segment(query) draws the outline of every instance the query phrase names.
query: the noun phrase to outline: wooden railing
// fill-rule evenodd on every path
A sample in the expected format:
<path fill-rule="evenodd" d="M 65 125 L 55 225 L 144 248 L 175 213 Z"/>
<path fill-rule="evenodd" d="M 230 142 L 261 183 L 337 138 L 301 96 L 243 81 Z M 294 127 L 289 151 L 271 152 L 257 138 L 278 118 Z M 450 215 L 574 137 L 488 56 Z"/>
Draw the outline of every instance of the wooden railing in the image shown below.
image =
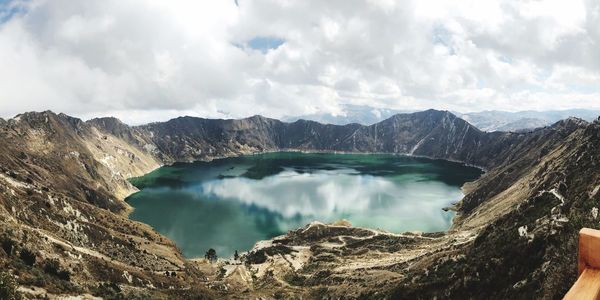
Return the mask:
<path fill-rule="evenodd" d="M 577 280 L 565 296 L 564 299 L 600 299 L 600 231 L 583 227 L 579 234 L 578 270 L 579 276 Z"/>

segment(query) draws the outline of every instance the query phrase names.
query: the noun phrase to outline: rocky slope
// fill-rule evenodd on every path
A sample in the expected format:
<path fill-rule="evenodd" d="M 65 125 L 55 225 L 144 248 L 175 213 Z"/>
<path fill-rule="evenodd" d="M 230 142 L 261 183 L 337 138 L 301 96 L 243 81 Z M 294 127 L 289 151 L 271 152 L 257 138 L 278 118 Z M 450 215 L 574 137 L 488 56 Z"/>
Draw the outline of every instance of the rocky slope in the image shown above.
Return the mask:
<path fill-rule="evenodd" d="M 149 153 L 132 146 L 126 139 L 108 133 L 78 119 L 49 112 L 23 114 L 13 119 L 0 123 L 0 233 L 0 270 L 13 270 L 21 285 L 28 288 L 24 291 L 34 299 L 49 294 L 112 293 L 113 288 L 99 286 L 98 282 L 111 282 L 124 283 L 132 287 L 166 289 L 170 287 L 189 288 L 199 279 L 190 263 L 184 260 L 172 242 L 159 235 L 148 226 L 128 220 L 126 214 L 129 208 L 122 198 L 135 191 L 125 178 L 144 174 L 159 166 L 160 162 Z M 182 276 L 175 278 L 163 276 L 165 271 L 181 272 Z"/>
<path fill-rule="evenodd" d="M 428 297 L 470 298 L 484 295 L 488 298 L 562 298 L 576 277 L 577 231 L 583 227 L 599 228 L 597 209 L 600 198 L 600 173 L 597 168 L 600 155 L 600 121 L 590 124 L 577 119 L 569 119 L 555 124 L 549 128 L 528 134 L 518 147 L 522 148 L 501 165 L 491 170 L 476 182 L 459 207 L 460 216 L 449 234 L 473 230 L 478 231 L 477 238 L 453 254 L 445 254 L 422 274 L 396 288 L 394 296 L 403 298 Z M 444 285 L 444 290 L 432 289 Z"/>
<path fill-rule="evenodd" d="M 575 278 L 576 231 L 582 226 L 597 227 L 600 174 L 597 164 L 600 154 L 600 122 L 588 123 L 578 119 L 568 119 L 542 129 L 519 133 L 485 133 L 449 112 L 431 110 L 417 113 L 397 115 L 371 126 L 355 124 L 336 126 L 301 120 L 289 123 L 257 116 L 240 120 L 217 120 L 183 117 L 166 122 L 130 127 L 113 118 L 96 119 L 85 122 L 65 115 L 48 112 L 23 114 L 9 120 L 0 120 L 0 243 L 0 266 L 13 272 L 27 294 L 79 294 L 145 296 L 156 298 L 188 298 L 194 295 L 247 298 L 251 296 L 275 297 L 302 296 L 318 298 L 326 294 L 332 297 L 456 298 L 561 297 Z M 125 178 L 142 175 L 164 163 L 210 159 L 247 153 L 284 150 L 402 153 L 454 160 L 480 166 L 489 171 L 482 178 L 465 186 L 466 197 L 456 207 L 459 213 L 451 230 L 447 233 L 425 234 L 395 234 L 351 227 L 344 223 L 329 225 L 315 223 L 270 241 L 261 242 L 243 258 L 244 264 L 228 261 L 211 264 L 201 260 L 184 260 L 173 243 L 147 226 L 127 219 L 128 205 L 121 200 L 135 190 Z"/>

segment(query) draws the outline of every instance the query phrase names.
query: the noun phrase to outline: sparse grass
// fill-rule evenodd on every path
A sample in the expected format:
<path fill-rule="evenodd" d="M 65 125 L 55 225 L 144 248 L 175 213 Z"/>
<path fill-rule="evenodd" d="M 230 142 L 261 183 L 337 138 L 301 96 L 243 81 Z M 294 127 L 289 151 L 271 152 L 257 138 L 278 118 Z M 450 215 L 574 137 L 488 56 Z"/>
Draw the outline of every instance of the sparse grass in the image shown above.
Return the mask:
<path fill-rule="evenodd" d="M 100 283 L 97 288 L 93 290 L 93 295 L 105 299 L 126 299 L 121 289 L 117 284 L 113 283 Z"/>
<path fill-rule="evenodd" d="M 97 288 L 93 289 L 93 295 L 108 300 L 129 300 L 131 299 L 136 300 L 140 300 L 153 299 L 152 295 L 148 293 L 144 292 L 133 292 L 125 293 L 117 284 L 113 283 L 100 283 Z"/>

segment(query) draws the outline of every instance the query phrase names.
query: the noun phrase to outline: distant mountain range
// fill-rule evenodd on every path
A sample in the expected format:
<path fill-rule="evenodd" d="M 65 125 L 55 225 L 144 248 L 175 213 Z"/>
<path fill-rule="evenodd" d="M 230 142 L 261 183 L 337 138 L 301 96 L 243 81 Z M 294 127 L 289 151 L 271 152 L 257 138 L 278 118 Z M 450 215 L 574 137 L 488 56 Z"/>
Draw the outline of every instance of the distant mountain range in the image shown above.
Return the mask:
<path fill-rule="evenodd" d="M 482 130 L 490 132 L 495 131 L 513 131 L 528 130 L 541 127 L 548 126 L 560 120 L 572 117 L 576 117 L 588 121 L 592 121 L 600 116 L 600 110 L 571 109 L 571 110 L 530 111 L 511 112 L 501 111 L 487 111 L 472 113 L 455 113 L 455 114 Z"/>
<path fill-rule="evenodd" d="M 363 125 L 371 125 L 386 119 L 396 114 L 415 112 L 408 110 L 398 110 L 356 105 L 344 105 L 340 114 L 320 113 L 282 118 L 282 121 L 293 122 L 299 120 L 309 120 L 325 124 L 344 125 L 355 123 Z"/>
<path fill-rule="evenodd" d="M 548 126 L 560 120 L 572 117 L 576 117 L 588 121 L 594 121 L 600 114 L 600 110 L 572 109 L 568 110 L 530 111 L 509 112 L 505 111 L 487 111 L 467 113 L 452 112 L 457 116 L 467 121 L 481 130 L 489 132 L 498 131 L 510 131 L 514 132 Z M 396 114 L 412 112 L 408 110 L 400 110 L 376 108 L 368 106 L 352 105 L 344 105 L 340 114 L 336 114 L 322 113 L 283 118 L 284 121 L 295 121 L 301 119 L 310 120 L 326 124 L 344 125 L 354 123 L 366 125 L 371 125 L 388 118 Z"/>

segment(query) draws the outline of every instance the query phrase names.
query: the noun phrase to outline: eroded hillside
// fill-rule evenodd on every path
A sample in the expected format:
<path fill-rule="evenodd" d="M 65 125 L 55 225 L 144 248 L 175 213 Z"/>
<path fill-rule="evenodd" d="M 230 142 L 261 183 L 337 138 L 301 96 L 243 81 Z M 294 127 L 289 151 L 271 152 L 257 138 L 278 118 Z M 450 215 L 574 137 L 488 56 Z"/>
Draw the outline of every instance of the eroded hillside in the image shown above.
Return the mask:
<path fill-rule="evenodd" d="M 171 241 L 159 235 L 148 226 L 128 220 L 126 215 L 129 208 L 122 198 L 136 190 L 126 181 L 128 177 L 141 175 L 160 166 L 160 162 L 149 153 L 132 146 L 126 140 L 99 130 L 80 120 L 48 112 L 24 114 L 1 124 L 0 140 L 3 146 L 0 152 L 1 171 L 0 176 L 0 237 L 3 248 L 0 254 L 3 269 L 13 270 L 21 285 L 33 291 L 27 291 L 34 299 L 46 293 L 55 294 L 105 293 L 97 290 L 99 282 L 116 282 L 143 289 L 189 288 L 201 279 L 182 257 Z M 165 277 L 164 271 L 179 272 L 179 277 Z"/>
<path fill-rule="evenodd" d="M 570 119 L 527 133 L 484 133 L 448 112 L 430 111 L 399 115 L 370 126 L 354 124 L 339 126 L 306 121 L 287 123 L 258 116 L 240 120 L 212 120 L 184 117 L 161 123 L 130 127 L 111 117 L 86 121 L 49 112 L 23 114 L 13 119 L 0 121 L 0 209 L 1 237 L 0 264 L 16 276 L 26 295 L 60 294 L 135 295 L 156 298 L 189 298 L 193 296 L 247 298 L 254 295 L 269 298 L 300 296 L 319 298 L 325 295 L 333 297 L 456 298 L 561 297 L 575 278 L 576 233 L 581 226 L 599 227 L 600 174 L 597 163 L 600 158 L 600 124 Z M 172 242 L 145 225 L 126 218 L 129 207 L 122 199 L 135 190 L 125 179 L 144 174 L 165 163 L 206 159 L 282 149 L 326 151 L 402 153 L 454 160 L 485 167 L 488 171 L 482 178 L 465 186 L 466 197 L 457 206 L 459 215 L 449 233 L 416 233 L 394 234 L 367 229 L 354 228 L 345 223 L 330 225 L 314 223 L 278 238 L 260 243 L 239 262 L 227 261 L 211 264 L 201 260 L 185 260 Z"/>

